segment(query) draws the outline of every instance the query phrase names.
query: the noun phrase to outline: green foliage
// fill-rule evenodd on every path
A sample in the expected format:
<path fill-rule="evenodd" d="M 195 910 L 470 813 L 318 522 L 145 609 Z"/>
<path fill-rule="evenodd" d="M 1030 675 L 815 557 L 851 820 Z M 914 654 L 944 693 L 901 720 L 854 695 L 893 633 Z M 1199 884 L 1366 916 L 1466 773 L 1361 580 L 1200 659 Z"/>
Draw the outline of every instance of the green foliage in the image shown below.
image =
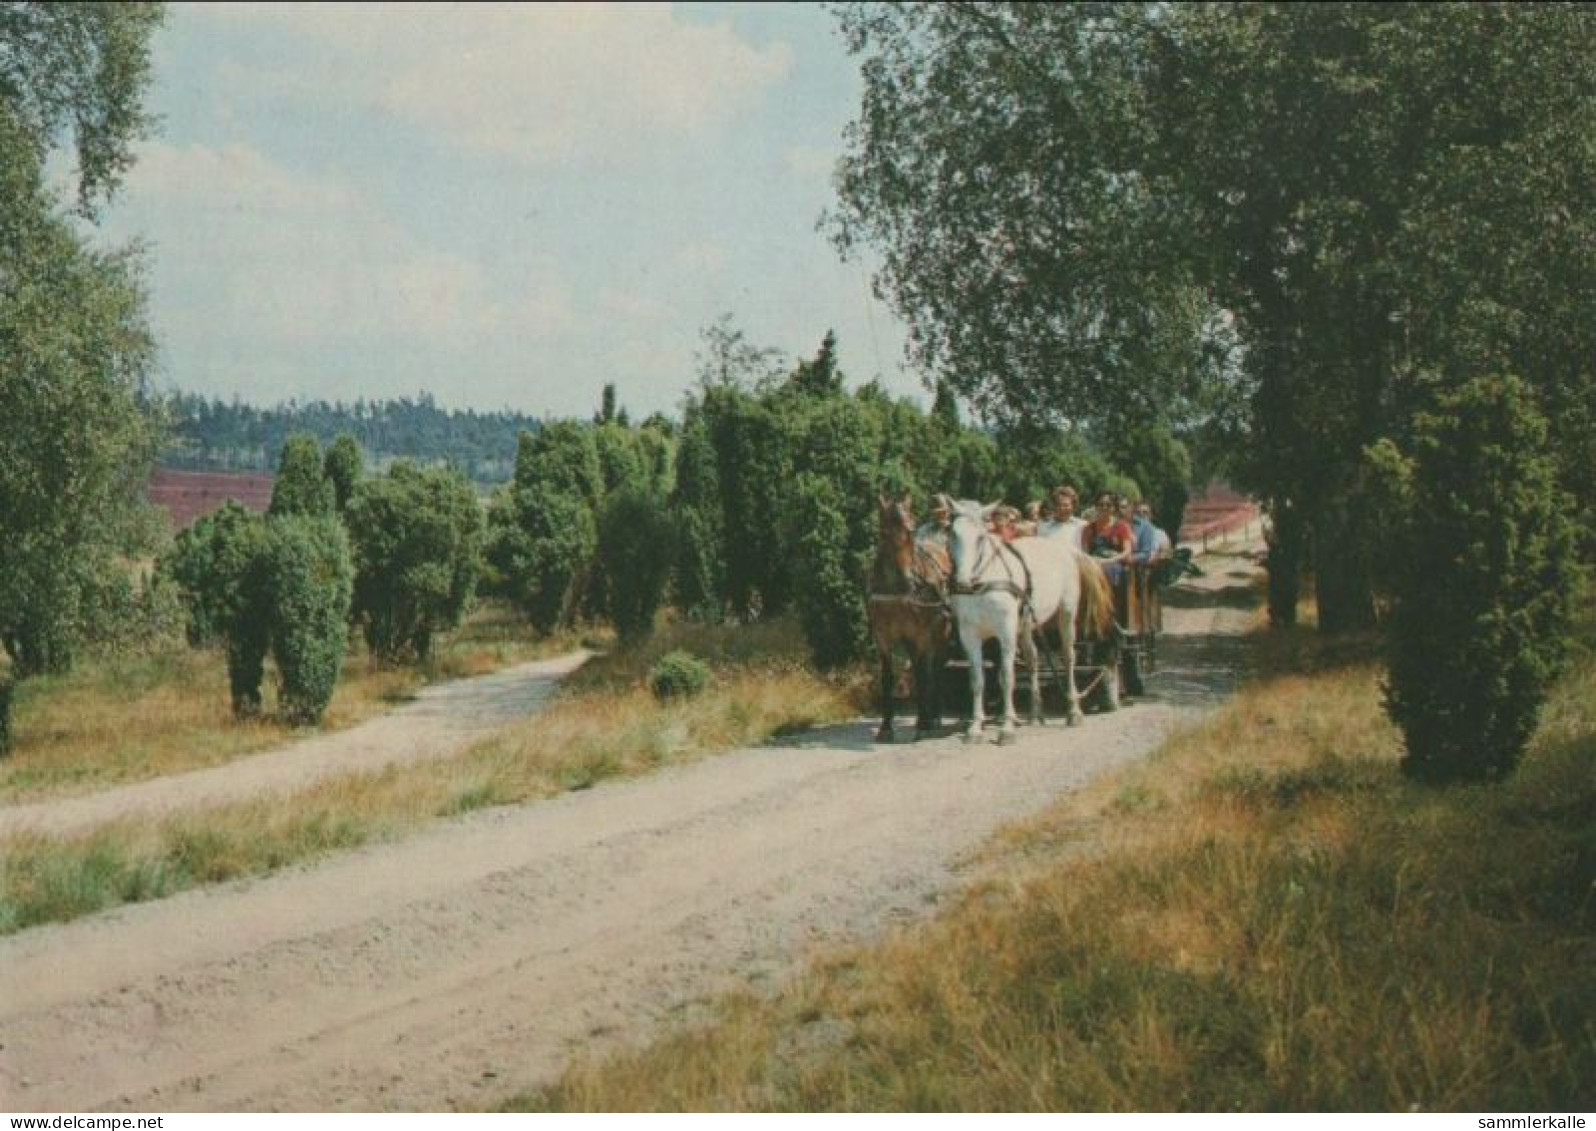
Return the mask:
<path fill-rule="evenodd" d="M 334 514 L 336 509 L 335 484 L 328 478 L 319 442 L 307 432 L 290 436 L 285 442 L 280 455 L 268 513 L 274 516 L 296 515 L 315 516 Z"/>
<path fill-rule="evenodd" d="M 241 718 L 260 713 L 266 656 L 273 655 L 281 680 L 280 708 L 288 718 L 302 722 L 317 722 L 329 701 L 342 666 L 354 570 L 344 527 L 332 516 L 281 515 L 264 518 L 231 501 L 181 534 L 157 572 L 178 586 L 189 615 L 190 639 L 201 643 L 219 636 L 225 642 L 233 710 Z"/>
<path fill-rule="evenodd" d="M 523 433 L 519 440 L 514 485 L 517 490 L 535 495 L 556 493 L 574 496 L 590 509 L 596 510 L 602 501 L 605 486 L 604 469 L 593 427 L 576 421 L 560 421 L 547 424 L 535 434 Z"/>
<path fill-rule="evenodd" d="M 470 484 L 454 469 L 420 469 L 402 460 L 385 476 L 359 482 L 344 516 L 354 555 L 353 614 L 373 655 L 388 663 L 428 657 L 435 633 L 458 626 L 474 594 L 481 564 L 482 513 Z"/>
<path fill-rule="evenodd" d="M 663 655 L 650 670 L 649 685 L 654 696 L 661 701 L 689 699 L 698 695 L 708 688 L 711 680 L 710 670 L 702 661 L 686 651 L 676 650 Z"/>
<path fill-rule="evenodd" d="M 706 391 L 701 405 L 715 451 L 720 497 L 726 596 L 734 615 L 745 617 L 760 609 L 765 615 L 776 615 L 785 609 L 789 595 L 790 565 L 784 554 L 780 528 L 780 499 L 792 477 L 790 434 L 783 411 L 789 407 L 770 395 L 756 396 L 732 387 L 715 387 Z"/>
<path fill-rule="evenodd" d="M 1162 486 L 1173 452 L 1119 448 L 1144 425 L 1179 439 L 1224 437 L 1247 452 L 1232 470 L 1280 516 L 1270 562 L 1295 569 L 1313 549 L 1320 626 L 1330 631 L 1373 623 L 1370 583 L 1376 535 L 1364 496 L 1362 450 L 1381 436 L 1404 437 L 1434 385 L 1504 368 L 1523 374 L 1548 423 L 1561 482 L 1573 489 L 1596 457 L 1596 317 L 1596 151 L 1589 126 L 1596 111 L 1596 24 L 1577 6 L 1007 5 L 850 5 L 841 10 L 842 32 L 863 63 L 864 100 L 841 171 L 833 234 L 845 253 L 867 245 L 882 257 L 877 284 L 910 325 L 910 352 L 990 421 L 1085 421 L 1171 521 L 1177 500 Z M 1587 546 L 1596 543 L 1596 500 L 1575 492 Z"/>
<path fill-rule="evenodd" d="M 1565 661 L 1576 576 L 1568 499 L 1558 487 L 1555 462 L 1546 451 L 1547 426 L 1533 408 L 1527 387 L 1516 378 L 1484 378 L 1440 398 L 1436 410 L 1418 418 L 1408 530 L 1397 533 L 1392 579 L 1396 602 L 1390 622 L 1387 710 L 1403 731 L 1408 749 L 1403 767 L 1412 776 L 1431 781 L 1495 779 L 1515 768 L 1548 690 Z"/>
<path fill-rule="evenodd" d="M 608 497 L 598 531 L 598 556 L 608 580 L 608 605 L 613 622 L 622 641 L 629 644 L 650 635 L 656 613 L 661 606 L 674 558 L 675 528 L 664 498 L 641 485 L 629 485 Z"/>
<path fill-rule="evenodd" d="M 362 474 L 364 458 L 358 442 L 349 433 L 341 433 L 328 447 L 324 455 L 323 469 L 324 477 L 333 485 L 335 512 L 342 515 L 347 508 Z"/>
<path fill-rule="evenodd" d="M 319 721 L 332 696 L 341 670 L 346 643 L 352 584 L 352 566 L 348 538 L 340 522 L 329 516 L 283 515 L 267 520 L 261 565 L 268 609 L 271 651 L 280 676 L 280 708 L 289 719 L 306 724 Z"/>
<path fill-rule="evenodd" d="M 0 14 L 0 117 L 14 121 L 27 135 L 12 148 L 0 145 L 0 166 L 39 162 L 70 131 L 75 145 L 78 210 L 92 218 L 99 198 L 110 196 L 133 161 L 133 142 L 147 134 L 152 121 L 139 103 L 150 72 L 149 42 L 162 19 L 161 4 L 133 3 L 114 5 L 63 5 L 43 3 L 9 3 Z"/>
<path fill-rule="evenodd" d="M 1002 498 L 1016 505 L 1048 498 L 1053 488 L 1060 485 L 1072 485 L 1083 498 L 1105 489 L 1120 491 L 1124 477 L 1118 474 L 1104 457 L 1080 435 L 1030 427 L 1006 432 L 998 440 L 995 485 L 968 497 L 989 501 Z"/>
<path fill-rule="evenodd" d="M 10 678 L 0 677 L 0 757 L 4 757 L 10 750 L 12 745 L 11 714 L 15 684 Z"/>
<path fill-rule="evenodd" d="M 446 410 L 438 407 L 432 395 L 346 402 L 298 401 L 266 407 L 175 392 L 162 404 L 171 421 L 175 447 L 162 458 L 171 466 L 205 470 L 270 469 L 288 436 L 301 432 L 313 434 L 325 445 L 336 444 L 339 435 L 349 434 L 365 454 L 378 461 L 397 457 L 412 458 L 424 465 L 442 463 L 465 470 L 475 482 L 504 483 L 513 473 L 518 437 L 522 431 L 536 431 L 541 424 L 535 417 L 512 411 Z"/>
<path fill-rule="evenodd" d="M 0 263 L 0 620 L 0 638 L 21 677 L 68 668 L 76 645 L 95 616 L 94 588 L 141 534 L 141 496 L 159 439 L 159 422 L 146 412 L 141 394 L 154 349 L 144 318 L 140 260 L 133 252 L 98 252 L 55 210 L 27 131 L 22 128 L 0 82 Z M 10 42 L 8 30 L 0 25 L 0 60 Z"/>
<path fill-rule="evenodd" d="M 670 503 L 677 529 L 673 584 L 676 605 L 687 615 L 698 619 L 717 619 L 726 603 L 723 544 L 724 527 L 717 459 L 708 423 L 699 405 L 690 402 L 676 451 L 675 486 Z"/>
<path fill-rule="evenodd" d="M 547 425 L 535 436 L 522 434 L 514 479 L 489 510 L 489 558 L 504 593 L 522 609 L 537 630 L 546 634 L 572 622 L 584 604 L 597 546 L 597 510 L 604 496 L 603 474 L 592 426 L 574 422 L 558 422 Z"/>
<path fill-rule="evenodd" d="M 233 624 L 249 602 L 245 594 L 251 562 L 256 551 L 255 538 L 260 519 L 234 500 L 228 500 L 220 509 L 200 518 L 178 534 L 157 564 L 157 577 L 177 587 L 186 615 L 186 634 L 191 646 L 203 646 L 231 634 Z"/>
<path fill-rule="evenodd" d="M 792 549 L 796 560 L 798 610 L 815 664 L 823 670 L 841 667 L 863 656 L 867 639 L 864 581 L 869 562 L 869 546 L 861 553 L 850 535 L 850 517 L 867 508 L 849 505 L 836 483 L 811 472 L 798 476 L 790 506 L 795 535 Z"/>
<path fill-rule="evenodd" d="M 149 74 L 149 41 L 161 17 L 158 5 L 65 5 L 18 3 L 0 9 L 0 637 L 18 678 L 69 667 L 76 646 L 99 616 L 104 583 L 138 527 L 139 502 L 158 441 L 158 426 L 141 399 L 154 348 L 145 323 L 140 261 L 135 251 L 99 251 L 65 218 L 45 167 L 69 134 L 75 147 L 76 210 L 89 219 L 131 164 L 133 145 L 149 125 L 139 103 Z"/>
<path fill-rule="evenodd" d="M 808 395 L 824 396 L 839 393 L 843 390 L 843 375 L 838 366 L 836 337 L 833 331 L 828 330 L 814 358 L 800 362 L 790 378 L 791 383 L 795 390 Z"/>
<path fill-rule="evenodd" d="M 1148 501 L 1152 507 L 1157 525 L 1171 532 L 1178 531 L 1190 493 L 1192 478 L 1192 463 L 1185 446 L 1167 427 L 1160 424 L 1143 421 L 1126 423 L 1104 444 L 1109 456 L 1137 486 L 1133 494 Z"/>

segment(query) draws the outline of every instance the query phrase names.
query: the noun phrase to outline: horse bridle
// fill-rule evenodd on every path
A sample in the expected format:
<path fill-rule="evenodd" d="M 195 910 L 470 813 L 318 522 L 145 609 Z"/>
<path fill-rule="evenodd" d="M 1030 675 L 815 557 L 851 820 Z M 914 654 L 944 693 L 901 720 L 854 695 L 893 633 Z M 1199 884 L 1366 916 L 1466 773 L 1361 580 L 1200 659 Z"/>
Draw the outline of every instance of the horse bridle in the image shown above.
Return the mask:
<path fill-rule="evenodd" d="M 971 570 L 971 576 L 978 576 L 987 563 L 994 558 L 1003 566 L 1006 576 L 1003 581 L 974 582 L 960 585 L 955 574 L 950 583 L 950 592 L 955 595 L 979 595 L 991 592 L 1006 592 L 1029 604 L 1032 582 L 1028 566 L 1021 555 L 1010 546 L 993 537 L 990 533 L 983 532 L 978 543 L 976 561 Z M 1015 582 L 1013 572 L 1002 551 L 1006 551 L 1020 566 L 1025 582 L 1023 588 Z M 987 554 L 990 547 L 996 547 L 992 554 Z"/>

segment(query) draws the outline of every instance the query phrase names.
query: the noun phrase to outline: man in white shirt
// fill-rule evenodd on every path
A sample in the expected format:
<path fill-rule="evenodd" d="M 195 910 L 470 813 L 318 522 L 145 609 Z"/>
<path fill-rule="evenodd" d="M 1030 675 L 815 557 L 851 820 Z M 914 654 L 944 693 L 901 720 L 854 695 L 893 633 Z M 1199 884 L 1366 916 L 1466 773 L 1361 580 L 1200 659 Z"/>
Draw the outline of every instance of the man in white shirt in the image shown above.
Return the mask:
<path fill-rule="evenodd" d="M 1039 537 L 1062 537 L 1068 539 L 1073 547 L 1080 548 L 1082 544 L 1082 532 L 1086 525 L 1085 520 L 1077 516 L 1078 496 L 1074 488 L 1068 485 L 1062 485 L 1054 488 L 1051 498 L 1052 506 L 1052 515 L 1038 524 L 1036 532 Z"/>

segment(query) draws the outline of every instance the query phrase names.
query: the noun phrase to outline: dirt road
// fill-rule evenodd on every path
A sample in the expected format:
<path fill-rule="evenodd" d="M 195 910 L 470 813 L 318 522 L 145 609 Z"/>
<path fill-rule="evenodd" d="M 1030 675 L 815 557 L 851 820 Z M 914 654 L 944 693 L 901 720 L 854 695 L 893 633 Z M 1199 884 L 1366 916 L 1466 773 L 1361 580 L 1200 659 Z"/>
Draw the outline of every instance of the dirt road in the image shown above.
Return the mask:
<path fill-rule="evenodd" d="M 1055 796 L 1151 750 L 1165 734 L 1198 718 L 1232 690 L 1239 634 L 1251 620 L 1225 588 L 1246 584 L 1244 562 L 1223 560 L 1167 614 L 1163 669 L 1150 682 L 1153 698 L 1077 727 L 1024 728 L 1015 746 L 966 746 L 955 737 L 876 747 L 864 721 L 531 805 L 488 811 L 441 824 L 407 841 L 353 852 L 329 862 L 0 939 L 0 1109 L 15 1111 L 161 1110 L 432 1110 L 481 1106 L 552 1076 L 575 1048 L 646 1036 L 694 1001 L 735 985 L 766 984 L 790 971 L 813 944 L 861 937 L 926 913 L 958 881 L 958 861 L 1001 824 L 1034 813 Z"/>

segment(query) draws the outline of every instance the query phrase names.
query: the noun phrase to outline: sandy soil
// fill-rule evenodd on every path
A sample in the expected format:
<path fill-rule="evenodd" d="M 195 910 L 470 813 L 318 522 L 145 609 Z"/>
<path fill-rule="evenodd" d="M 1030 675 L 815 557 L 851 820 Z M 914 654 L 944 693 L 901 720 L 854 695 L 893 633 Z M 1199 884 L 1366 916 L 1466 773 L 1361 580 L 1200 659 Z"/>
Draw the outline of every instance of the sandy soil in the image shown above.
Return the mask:
<path fill-rule="evenodd" d="M 1148 682 L 1152 696 L 1115 714 L 1090 716 L 1083 727 L 1025 727 L 1015 746 L 966 746 L 956 737 L 882 747 L 870 742 L 871 720 L 821 729 L 794 740 L 520 807 L 486 811 L 439 825 L 405 842 L 356 851 L 323 864 L 0 938 L 0 1108 L 13 1111 L 174 1110 L 433 1110 L 490 1105 L 513 1091 L 551 1078 L 574 1050 L 645 1038 L 707 996 L 735 986 L 772 986 L 818 944 L 858 939 L 924 915 L 960 881 L 959 862 L 1002 824 L 1035 813 L 1057 795 L 1150 751 L 1166 734 L 1199 718 L 1231 692 L 1248 615 L 1237 598 L 1251 568 L 1237 559 L 1217 559 L 1167 607 L 1161 671 Z"/>

